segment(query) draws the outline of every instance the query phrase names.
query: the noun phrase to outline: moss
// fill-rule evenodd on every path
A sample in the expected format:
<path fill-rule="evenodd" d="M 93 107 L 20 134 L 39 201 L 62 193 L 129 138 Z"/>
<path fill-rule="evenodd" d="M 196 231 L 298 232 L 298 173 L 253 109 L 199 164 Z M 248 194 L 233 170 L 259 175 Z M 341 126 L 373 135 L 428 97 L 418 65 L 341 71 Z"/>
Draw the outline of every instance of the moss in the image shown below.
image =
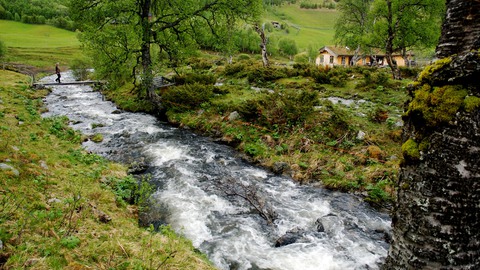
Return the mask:
<path fill-rule="evenodd" d="M 414 139 L 408 139 L 402 146 L 402 153 L 405 159 L 413 160 L 417 160 L 420 159 L 420 152 L 418 143 L 413 140 Z"/>
<path fill-rule="evenodd" d="M 103 135 L 101 134 L 96 134 L 92 136 L 91 140 L 94 142 L 98 143 L 103 141 Z"/>
<path fill-rule="evenodd" d="M 436 126 L 440 124 L 445 123 L 451 120 L 464 103 L 465 96 L 467 96 L 467 91 L 460 86 L 451 86 L 449 85 L 441 87 L 433 87 L 433 88 L 426 84 L 425 84 L 415 92 L 415 97 L 409 105 L 407 115 L 422 117 L 426 125 L 430 127 Z"/>
<path fill-rule="evenodd" d="M 452 62 L 452 58 L 448 57 L 436 61 L 432 64 L 424 68 L 424 69 L 420 74 L 417 81 L 417 84 L 422 84 L 427 83 L 431 84 L 432 80 L 433 82 L 433 76 L 432 78 L 433 73 L 441 69 Z"/>
<path fill-rule="evenodd" d="M 464 101 L 464 107 L 466 112 L 472 112 L 476 109 L 480 107 L 480 98 L 475 96 L 467 96 Z"/>

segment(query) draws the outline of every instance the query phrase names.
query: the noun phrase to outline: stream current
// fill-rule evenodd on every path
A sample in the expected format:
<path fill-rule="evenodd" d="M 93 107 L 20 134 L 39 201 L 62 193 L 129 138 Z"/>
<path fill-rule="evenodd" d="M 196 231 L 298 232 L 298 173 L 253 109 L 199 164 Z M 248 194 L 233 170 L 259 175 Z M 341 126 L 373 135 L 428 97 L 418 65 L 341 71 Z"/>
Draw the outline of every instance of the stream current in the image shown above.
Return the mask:
<path fill-rule="evenodd" d="M 308 185 L 299 185 L 288 177 L 280 176 L 246 162 L 231 148 L 185 130 L 172 127 L 147 114 L 123 112 L 117 109 L 113 103 L 104 100 L 102 95 L 88 86 L 52 86 L 52 92 L 44 99 L 49 111 L 43 117 L 64 115 L 70 118 L 72 128 L 88 135 L 100 133 L 105 139 L 99 143 L 88 141 L 83 144 L 84 148 L 114 161 L 130 163 L 136 162 L 148 165 L 147 173 L 151 175 L 151 181 L 158 188 L 152 196 L 152 205 L 146 215 L 149 221 L 156 224 L 169 224 L 175 231 L 191 240 L 194 246 L 203 252 L 220 269 L 273 269 L 277 270 L 342 269 L 378 269 L 387 254 L 391 220 L 387 214 L 375 211 L 359 197 Z M 254 187 L 256 195 L 276 213 L 277 219 L 269 225 L 248 202 L 238 196 L 230 196 L 226 187 L 233 185 L 244 187 Z M 70 74 L 64 73 L 61 81 L 74 81 Z M 53 82 L 55 76 L 43 78 L 44 82 Z"/>

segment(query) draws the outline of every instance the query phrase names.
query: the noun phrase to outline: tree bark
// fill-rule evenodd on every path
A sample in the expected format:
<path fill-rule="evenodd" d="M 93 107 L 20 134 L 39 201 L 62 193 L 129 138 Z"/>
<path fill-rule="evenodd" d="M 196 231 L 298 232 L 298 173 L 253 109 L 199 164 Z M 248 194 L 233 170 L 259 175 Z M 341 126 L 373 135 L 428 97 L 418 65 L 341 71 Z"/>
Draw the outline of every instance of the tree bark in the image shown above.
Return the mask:
<path fill-rule="evenodd" d="M 447 0 L 447 13 L 437 51 L 439 57 L 450 57 L 426 69 L 418 81 L 416 90 L 437 99 L 425 103 L 427 107 L 422 111 L 409 106 L 404 118 L 405 122 L 404 135 L 410 146 L 407 152 L 407 142 L 402 148 L 405 158 L 400 170 L 397 190 L 397 201 L 392 218 L 393 232 L 393 240 L 383 269 L 480 269 L 480 105 L 469 106 L 466 99 L 480 101 L 480 88 L 478 84 L 480 73 L 480 34 L 480 0 Z M 445 102 L 444 106 L 449 106 L 449 101 L 461 92 L 466 93 L 466 97 L 460 97 L 461 104 L 448 122 L 429 123 L 425 114 L 432 111 L 440 110 L 440 103 Z M 450 88 L 457 92 L 443 98 L 432 91 Z M 418 105 L 419 96 L 412 99 Z M 411 155 L 412 151 L 417 151 L 418 155 Z"/>
<path fill-rule="evenodd" d="M 153 72 L 152 67 L 151 52 L 150 48 L 152 40 L 152 34 L 151 25 L 149 19 L 150 13 L 150 9 L 152 4 L 151 0 L 142 0 L 140 6 L 140 14 L 142 26 L 141 57 L 141 62 L 143 70 L 142 76 L 141 87 L 147 92 L 147 96 L 150 100 L 154 100 L 157 96 L 154 91 L 153 82 Z"/>
<path fill-rule="evenodd" d="M 261 40 L 260 48 L 261 46 L 261 52 L 263 64 L 264 67 L 268 67 L 269 66 L 269 62 L 267 52 L 267 38 L 265 34 L 264 27 L 261 28 L 257 25 L 254 26 L 256 31 L 260 36 Z"/>
<path fill-rule="evenodd" d="M 393 78 L 398 80 L 401 79 L 400 72 L 400 71 L 396 62 L 393 57 L 394 50 L 393 47 L 393 42 L 395 38 L 395 27 L 393 23 L 393 17 L 392 2 L 389 0 L 387 0 L 387 15 L 388 31 L 387 29 L 388 36 L 386 40 L 386 45 L 385 49 L 386 59 L 389 66 L 392 72 Z"/>

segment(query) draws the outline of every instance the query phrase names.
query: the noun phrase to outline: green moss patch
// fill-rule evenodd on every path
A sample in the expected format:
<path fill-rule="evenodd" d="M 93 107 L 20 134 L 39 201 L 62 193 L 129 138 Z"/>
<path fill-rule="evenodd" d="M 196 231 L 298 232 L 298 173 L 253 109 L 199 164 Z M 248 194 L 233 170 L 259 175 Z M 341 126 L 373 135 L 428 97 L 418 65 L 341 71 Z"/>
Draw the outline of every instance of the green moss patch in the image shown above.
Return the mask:
<path fill-rule="evenodd" d="M 408 139 L 402 146 L 402 153 L 405 159 L 412 160 L 418 160 L 420 157 L 420 152 L 419 148 L 418 143 L 413 140 L 414 139 Z"/>
<path fill-rule="evenodd" d="M 428 127 L 432 127 L 451 120 L 464 103 L 464 100 L 467 95 L 467 91 L 460 86 L 454 86 L 432 87 L 426 84 L 415 92 L 415 98 L 409 105 L 407 114 L 416 117 L 422 117 Z"/>
<path fill-rule="evenodd" d="M 480 98 L 475 96 L 467 96 L 464 101 L 464 107 L 466 112 L 472 112 L 476 109 L 480 107 Z"/>

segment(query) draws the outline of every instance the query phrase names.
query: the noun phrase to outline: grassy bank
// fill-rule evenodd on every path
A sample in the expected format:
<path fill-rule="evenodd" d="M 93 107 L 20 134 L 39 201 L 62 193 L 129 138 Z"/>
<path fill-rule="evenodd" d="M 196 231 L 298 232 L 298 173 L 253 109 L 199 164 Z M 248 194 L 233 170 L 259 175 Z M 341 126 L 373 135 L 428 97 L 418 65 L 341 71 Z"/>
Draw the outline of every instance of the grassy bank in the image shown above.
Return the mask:
<path fill-rule="evenodd" d="M 43 119 L 40 115 L 43 110 L 42 97 L 49 93 L 45 90 L 37 91 L 30 89 L 31 77 L 10 71 L 0 70 L 0 269 L 214 269 L 204 256 L 196 251 L 188 240 L 177 236 L 167 226 L 156 233 L 150 228 L 139 228 L 138 223 L 138 210 L 149 193 L 146 189 L 138 189 L 134 178 L 126 174 L 127 169 L 123 165 L 111 163 L 101 157 L 82 151 L 81 141 L 87 138 L 68 128 L 68 120 L 62 117 Z M 29 25 L 8 21 L 0 21 L 0 39 L 7 45 L 6 66 L 25 74 L 52 74 L 55 63 L 59 62 L 63 70 L 67 69 L 76 58 L 81 56 L 80 47 L 75 33 L 57 29 L 50 26 Z"/>
<path fill-rule="evenodd" d="M 138 206 L 126 204 L 130 193 L 135 191 L 133 178 L 126 175 L 126 168 L 118 164 L 111 163 L 98 156 L 83 151 L 81 147 L 82 135 L 68 128 L 68 120 L 62 117 L 42 119 L 39 113 L 44 109 L 40 98 L 47 94 L 46 90 L 38 91 L 30 90 L 27 76 L 7 71 L 0 71 L 0 236 L 0 268 L 11 269 L 63 269 L 67 268 L 80 269 L 86 268 L 101 269 L 207 269 L 213 268 L 202 256 L 197 254 L 189 241 L 178 237 L 166 227 L 158 233 L 137 227 Z M 141 193 L 137 192 L 137 198 L 141 198 Z"/>
<path fill-rule="evenodd" d="M 401 150 L 402 115 L 407 96 L 406 86 L 412 80 L 393 81 L 388 70 L 360 67 L 348 69 L 343 68 L 327 69 L 306 65 L 263 67 L 259 61 L 247 59 L 243 56 L 229 65 L 222 65 L 221 59 L 193 59 L 191 66 L 176 77 L 177 85 L 161 91 L 167 117 L 171 123 L 194 130 L 205 135 L 214 137 L 234 147 L 245 154 L 247 159 L 271 169 L 277 173 L 289 175 L 301 183 L 316 183 L 332 189 L 360 194 L 376 205 L 385 206 L 394 199 L 397 174 L 402 155 Z M 109 98 L 131 110 L 140 110 L 129 86 L 106 93 Z M 410 76 L 416 75 L 415 70 L 406 70 Z M 143 106 L 148 112 L 149 106 Z"/>

